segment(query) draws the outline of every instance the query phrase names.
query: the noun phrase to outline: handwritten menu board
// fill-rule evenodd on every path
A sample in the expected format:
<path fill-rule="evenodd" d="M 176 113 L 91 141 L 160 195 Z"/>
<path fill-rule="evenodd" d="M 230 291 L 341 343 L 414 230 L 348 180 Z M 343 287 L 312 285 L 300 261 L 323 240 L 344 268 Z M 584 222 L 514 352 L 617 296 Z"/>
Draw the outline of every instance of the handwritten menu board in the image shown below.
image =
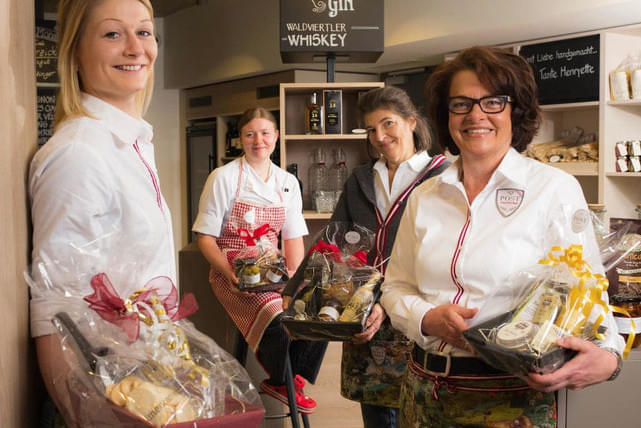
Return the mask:
<path fill-rule="evenodd" d="M 37 87 L 37 102 L 38 124 L 38 144 L 41 145 L 45 143 L 51 136 L 53 132 L 54 115 L 56 100 L 56 96 L 58 88 L 54 87 Z"/>
<path fill-rule="evenodd" d="M 533 69 L 538 87 L 540 104 L 552 104 L 591 101 L 598 101 L 599 93 L 600 35 L 588 36 L 523 46 L 520 50 L 520 55 L 526 59 Z"/>
<path fill-rule="evenodd" d="M 57 64 L 57 35 L 55 27 L 55 21 L 38 20 L 35 29 L 35 51 L 36 83 L 58 83 Z"/>

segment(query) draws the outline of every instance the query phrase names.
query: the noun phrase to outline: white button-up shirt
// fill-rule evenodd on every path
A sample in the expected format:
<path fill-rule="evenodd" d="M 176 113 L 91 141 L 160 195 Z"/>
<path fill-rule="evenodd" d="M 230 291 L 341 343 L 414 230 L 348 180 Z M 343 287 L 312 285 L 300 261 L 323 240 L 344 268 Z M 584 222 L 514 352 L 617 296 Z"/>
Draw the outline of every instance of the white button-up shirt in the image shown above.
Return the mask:
<path fill-rule="evenodd" d="M 377 209 L 385 219 L 392 205 L 397 199 L 417 177 L 420 172 L 427 166 L 431 159 L 426 151 L 420 151 L 399 165 L 394 175 L 391 188 L 389 184 L 389 172 L 384 158 L 379 159 L 374 165 L 375 178 L 374 183 Z"/>
<path fill-rule="evenodd" d="M 440 349 L 453 355 L 469 355 L 466 351 L 441 344 L 441 339 L 424 335 L 421 330 L 421 322 L 426 312 L 440 305 L 453 303 L 470 308 L 479 308 L 478 318 L 487 319 L 513 309 L 505 306 L 515 291 L 507 287 L 506 280 L 510 274 L 532 266 L 548 255 L 551 245 L 583 244 L 584 258 L 598 274 L 603 270 L 582 190 L 574 177 L 560 170 L 524 157 L 511 148 L 487 184 L 470 205 L 462 183 L 460 159 L 440 175 L 425 182 L 410 195 L 398 232 L 386 274 L 381 301 L 394 326 L 425 350 L 435 351 Z M 623 340 L 618 334 L 611 311 L 604 322 L 609 331 L 604 345 L 623 351 Z"/>
<path fill-rule="evenodd" d="M 85 94 L 82 103 L 92 117 L 80 117 L 65 121 L 46 144 L 37 152 L 31 164 L 29 179 L 33 225 L 33 256 L 32 275 L 39 287 L 32 289 L 31 310 L 31 333 L 34 337 L 53 333 L 52 317 L 61 310 L 71 310 L 69 301 L 59 301 L 55 298 L 65 293 L 82 303 L 81 298 L 93 293 L 88 280 L 95 273 L 106 272 L 123 300 L 155 276 L 168 276 L 175 284 L 176 272 L 171 216 L 165 201 L 161 194 L 155 165 L 152 127 L 142 119 L 135 118 L 99 99 Z M 50 289 L 42 289 L 45 283 L 50 284 Z M 50 281 L 43 276 L 42 265 Z"/>
<path fill-rule="evenodd" d="M 242 166 L 243 170 L 242 185 L 239 194 L 239 199 L 255 202 L 268 206 L 274 204 L 284 204 L 286 212 L 286 220 L 281 230 L 282 238 L 286 240 L 303 236 L 309 234 L 302 213 L 302 200 L 298 181 L 292 174 L 271 163 L 267 181 L 263 181 L 249 164 L 243 159 Z M 192 228 L 193 231 L 217 237 L 219 236 L 230 215 L 235 202 L 238 186 L 240 158 L 231 162 L 211 172 L 204 186 L 199 203 L 199 212 Z M 281 202 L 281 193 L 283 198 Z"/>

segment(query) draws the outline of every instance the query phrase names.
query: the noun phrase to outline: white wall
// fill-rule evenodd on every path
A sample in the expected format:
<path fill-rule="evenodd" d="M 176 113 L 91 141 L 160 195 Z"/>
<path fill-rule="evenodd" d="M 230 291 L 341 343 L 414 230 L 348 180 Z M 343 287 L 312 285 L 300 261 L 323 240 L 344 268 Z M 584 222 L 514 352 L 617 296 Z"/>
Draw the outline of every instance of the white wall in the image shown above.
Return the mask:
<path fill-rule="evenodd" d="M 636 0 L 385 0 L 385 51 L 376 64 L 337 65 L 337 70 L 386 71 L 439 62 L 443 54 L 478 44 L 502 44 L 641 22 L 641 1 Z M 173 60 L 166 64 L 167 86 L 185 88 L 251 75 L 287 69 L 280 61 L 279 42 L 279 0 L 201 0 L 200 5 L 192 7 L 166 17 L 167 55 Z M 357 5 L 367 0 L 354 0 Z M 324 63 L 314 66 L 324 68 Z"/>
<path fill-rule="evenodd" d="M 181 208 L 181 192 L 187 191 L 181 187 L 180 176 L 180 139 L 179 112 L 179 91 L 175 89 L 165 89 L 164 69 L 163 65 L 166 59 L 164 35 L 164 18 L 156 18 L 155 22 L 158 36 L 160 41 L 159 46 L 159 52 L 155 67 L 155 84 L 152 102 L 145 118 L 154 128 L 154 136 L 155 154 L 162 192 L 172 215 L 175 245 L 177 251 L 182 247 L 181 236 L 182 218 L 185 214 Z"/>

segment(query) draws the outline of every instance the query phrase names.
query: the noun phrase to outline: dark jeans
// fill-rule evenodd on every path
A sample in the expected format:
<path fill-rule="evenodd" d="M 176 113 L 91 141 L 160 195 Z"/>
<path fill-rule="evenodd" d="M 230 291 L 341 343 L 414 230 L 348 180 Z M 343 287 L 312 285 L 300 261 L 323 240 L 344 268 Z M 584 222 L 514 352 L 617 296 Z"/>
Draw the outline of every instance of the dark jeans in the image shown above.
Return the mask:
<path fill-rule="evenodd" d="M 300 375 L 310 382 L 314 383 L 319 371 L 327 346 L 327 342 L 321 342 L 302 340 L 294 340 L 286 333 L 280 319 L 283 314 L 279 314 L 267 327 L 259 344 L 257 358 L 269 375 L 269 383 L 282 386 L 285 382 L 285 354 L 289 352 L 293 375 Z"/>
<path fill-rule="evenodd" d="M 364 424 L 364 428 L 397 428 L 398 409 L 395 408 L 361 403 L 361 411 Z"/>

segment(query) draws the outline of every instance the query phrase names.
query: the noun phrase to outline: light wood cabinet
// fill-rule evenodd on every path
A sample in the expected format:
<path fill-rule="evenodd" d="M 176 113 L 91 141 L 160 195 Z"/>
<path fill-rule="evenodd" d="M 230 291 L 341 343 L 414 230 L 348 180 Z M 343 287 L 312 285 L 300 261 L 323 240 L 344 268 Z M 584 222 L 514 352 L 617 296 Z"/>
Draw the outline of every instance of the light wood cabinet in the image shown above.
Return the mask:
<path fill-rule="evenodd" d="M 312 210 L 308 182 L 308 172 L 313 162 L 313 153 L 316 148 L 321 147 L 325 150 L 327 164 L 329 168 L 334 162 L 334 150 L 341 146 L 347 155 L 347 166 L 350 173 L 354 167 L 368 161 L 366 134 L 351 133 L 353 129 L 364 128 L 358 121 L 357 112 L 358 97 L 360 93 L 365 92 L 371 89 L 384 86 L 384 82 L 362 82 L 360 83 L 289 83 L 280 85 L 280 123 L 281 167 L 285 168 L 292 163 L 298 164 L 299 178 L 303 184 L 303 196 L 304 216 L 310 225 L 310 220 L 326 220 L 331 217 L 331 213 L 318 213 Z M 307 105 L 313 92 L 320 94 L 326 89 L 342 90 L 342 126 L 343 132 L 339 134 L 327 134 L 305 135 L 305 113 Z M 314 235 L 310 227 L 310 235 Z"/>
<path fill-rule="evenodd" d="M 627 56 L 641 54 L 641 25 L 632 25 L 576 35 L 571 37 L 594 34 L 600 34 L 600 56 L 599 101 L 550 105 L 543 105 L 543 125 L 534 140 L 535 143 L 559 139 L 561 130 L 579 126 L 587 132 L 593 132 L 598 135 L 599 149 L 599 163 L 559 163 L 551 164 L 575 175 L 581 184 L 586 198 L 588 202 L 605 204 L 609 217 L 636 218 L 635 207 L 641 203 L 641 173 L 624 173 L 616 172 L 615 142 L 623 140 L 641 140 L 641 100 L 619 101 L 610 101 L 609 75 Z M 559 37 L 540 41 L 559 40 Z M 532 41 L 527 44 L 540 42 Z"/>

